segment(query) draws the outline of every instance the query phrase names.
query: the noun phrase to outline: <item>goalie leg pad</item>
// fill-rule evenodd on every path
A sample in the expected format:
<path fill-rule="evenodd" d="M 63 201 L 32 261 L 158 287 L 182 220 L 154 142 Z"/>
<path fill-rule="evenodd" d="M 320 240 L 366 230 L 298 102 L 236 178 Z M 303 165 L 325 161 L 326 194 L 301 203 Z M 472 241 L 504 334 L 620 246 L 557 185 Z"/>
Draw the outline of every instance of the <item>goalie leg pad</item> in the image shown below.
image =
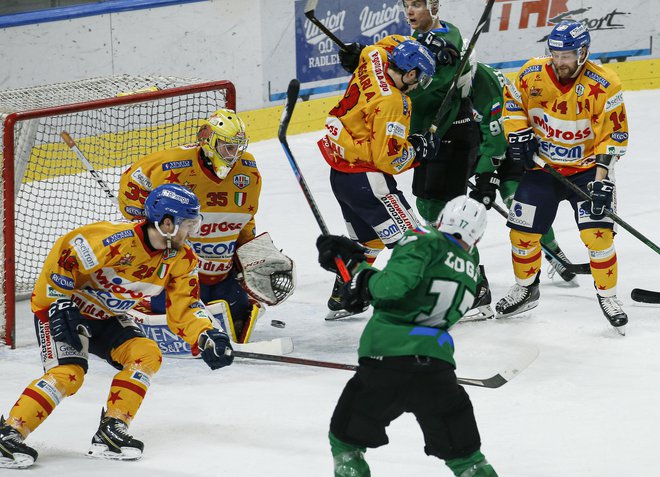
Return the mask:
<path fill-rule="evenodd" d="M 276 249 L 268 233 L 263 233 L 237 249 L 236 256 L 239 268 L 241 272 L 239 281 L 248 294 L 254 299 L 262 303 L 273 305 L 279 304 L 291 296 L 295 288 L 295 265 L 291 259 Z"/>

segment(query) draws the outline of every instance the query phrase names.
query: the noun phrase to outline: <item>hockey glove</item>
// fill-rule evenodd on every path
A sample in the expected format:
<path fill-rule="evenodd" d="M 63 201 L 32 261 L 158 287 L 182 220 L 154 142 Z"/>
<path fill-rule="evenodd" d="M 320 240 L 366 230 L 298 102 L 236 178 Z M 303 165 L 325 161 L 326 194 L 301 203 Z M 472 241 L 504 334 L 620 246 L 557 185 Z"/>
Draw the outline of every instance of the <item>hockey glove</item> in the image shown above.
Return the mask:
<path fill-rule="evenodd" d="M 353 74 L 359 63 L 359 58 L 362 51 L 365 47 L 359 43 L 350 43 L 346 45 L 347 49 L 345 50 L 340 48 L 338 54 L 340 63 L 344 70 L 348 72 L 349 74 Z"/>
<path fill-rule="evenodd" d="M 415 133 L 408 136 L 408 140 L 414 149 L 416 156 L 416 161 L 422 164 L 436 161 L 436 153 L 440 144 L 440 138 L 431 132 L 428 131 L 423 134 Z"/>
<path fill-rule="evenodd" d="M 527 169 L 532 169 L 535 167 L 534 156 L 538 149 L 538 141 L 534 133 L 533 128 L 529 127 L 519 131 L 513 132 L 508 134 L 509 152 L 511 157 L 514 162 L 522 163 Z"/>
<path fill-rule="evenodd" d="M 438 37 L 430 31 L 425 33 L 420 33 L 417 38 L 418 42 L 425 46 L 432 54 L 436 61 L 437 66 L 455 65 L 461 54 L 455 45 L 443 38 Z"/>
<path fill-rule="evenodd" d="M 232 352 L 233 348 L 227 334 L 217 329 L 210 329 L 201 333 L 198 338 L 198 346 L 201 351 L 202 358 L 211 369 L 215 370 L 232 364 L 234 358 Z"/>
<path fill-rule="evenodd" d="M 319 263 L 323 269 L 339 274 L 340 273 L 335 262 L 335 257 L 341 257 L 350 272 L 360 263 L 366 259 L 365 255 L 366 249 L 353 240 L 345 236 L 329 235 L 320 235 L 315 243 L 319 253 L 318 258 Z"/>
<path fill-rule="evenodd" d="M 350 281 L 344 284 L 340 292 L 341 296 L 341 307 L 349 312 L 356 313 L 363 311 L 369 304 L 372 298 L 368 285 L 369 278 L 377 271 L 369 268 L 357 272 Z"/>
<path fill-rule="evenodd" d="M 55 341 L 66 343 L 74 348 L 78 351 L 82 351 L 83 347 L 79 334 L 91 339 L 91 332 L 89 328 L 75 303 L 69 299 L 61 298 L 51 304 L 48 311 L 51 335 Z"/>
<path fill-rule="evenodd" d="M 500 185 L 500 180 L 498 176 L 495 172 L 486 172 L 482 173 L 477 173 L 475 176 L 476 189 L 471 191 L 469 195 L 472 198 L 484 204 L 487 209 L 490 209 L 495 199 L 497 191 Z"/>
<path fill-rule="evenodd" d="M 607 179 L 603 179 L 605 180 L 589 182 L 588 187 L 590 194 L 591 204 L 589 212 L 592 220 L 599 220 L 604 217 L 606 209 L 611 210 L 615 183 Z"/>

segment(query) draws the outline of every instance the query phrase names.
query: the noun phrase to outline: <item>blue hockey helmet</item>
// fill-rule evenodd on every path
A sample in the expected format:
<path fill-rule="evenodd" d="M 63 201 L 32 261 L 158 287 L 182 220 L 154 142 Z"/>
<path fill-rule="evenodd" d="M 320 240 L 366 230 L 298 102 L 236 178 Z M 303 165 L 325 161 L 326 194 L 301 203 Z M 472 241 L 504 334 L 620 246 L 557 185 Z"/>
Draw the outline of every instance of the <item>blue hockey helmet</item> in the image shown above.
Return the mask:
<path fill-rule="evenodd" d="M 591 40 L 589 32 L 582 22 L 564 20 L 554 27 L 547 40 L 547 46 L 550 51 L 566 51 L 577 50 L 581 48 L 588 49 L 590 45 Z"/>
<path fill-rule="evenodd" d="M 432 55 L 428 49 L 419 42 L 412 40 L 405 40 L 396 46 L 390 55 L 390 60 L 394 65 L 405 73 L 417 68 L 418 74 L 417 81 L 422 88 L 426 88 L 430 83 L 435 72 L 436 67 L 436 63 Z"/>
<path fill-rule="evenodd" d="M 200 218 L 200 203 L 196 195 L 187 187 L 177 184 L 164 184 L 154 189 L 148 196 L 145 202 L 145 214 L 148 221 L 158 224 L 166 216 L 172 216 L 175 226 L 179 226 L 183 221 L 188 220 L 199 222 Z"/>

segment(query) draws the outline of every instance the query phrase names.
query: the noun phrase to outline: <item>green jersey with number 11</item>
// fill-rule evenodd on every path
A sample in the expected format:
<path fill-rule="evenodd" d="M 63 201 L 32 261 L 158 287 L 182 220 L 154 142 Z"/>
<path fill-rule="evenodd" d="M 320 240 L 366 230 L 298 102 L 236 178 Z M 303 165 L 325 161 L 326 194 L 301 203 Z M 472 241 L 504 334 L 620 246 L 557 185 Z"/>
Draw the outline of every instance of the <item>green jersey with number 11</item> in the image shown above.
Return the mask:
<path fill-rule="evenodd" d="M 443 233 L 432 227 L 420 227 L 408 231 L 395 247 L 391 257 L 384 269 L 371 276 L 368 283 L 374 309 L 374 314 L 366 326 L 361 338 L 358 352 L 360 357 L 400 356 L 419 355 L 441 359 L 455 365 L 453 341 L 447 330 L 455 323 L 472 307 L 477 287 L 478 265 L 472 255 L 461 246 L 456 239 Z"/>

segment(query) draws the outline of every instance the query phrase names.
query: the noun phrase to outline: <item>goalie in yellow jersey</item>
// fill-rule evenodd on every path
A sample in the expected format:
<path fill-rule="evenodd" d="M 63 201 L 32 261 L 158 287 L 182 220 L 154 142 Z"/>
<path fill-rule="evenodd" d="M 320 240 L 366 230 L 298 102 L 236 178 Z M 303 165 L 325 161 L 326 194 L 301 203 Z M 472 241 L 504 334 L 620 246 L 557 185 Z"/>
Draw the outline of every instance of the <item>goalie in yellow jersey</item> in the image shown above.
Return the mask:
<path fill-rule="evenodd" d="M 185 185 L 193 190 L 200 199 L 202 220 L 199 231 L 191 235 L 190 241 L 199 259 L 199 271 L 202 300 L 216 317 L 223 322 L 234 341 L 241 343 L 248 341 L 262 304 L 275 305 L 292 295 L 295 285 L 294 261 L 276 249 L 267 233 L 257 236 L 254 217 L 257 212 L 262 183 L 255 159 L 247 150 L 248 141 L 244 123 L 233 110 L 219 109 L 201 124 L 196 143 L 150 154 L 140 159 L 124 172 L 120 180 L 119 203 L 122 214 L 129 219 L 139 219 L 144 213 L 144 199 L 153 188 L 161 184 L 174 183 Z M 152 314 L 163 314 L 169 299 L 162 294 L 151 299 L 147 311 Z M 160 343 L 165 352 L 169 352 L 169 347 Z"/>
<path fill-rule="evenodd" d="M 88 453 L 90 457 L 119 460 L 140 459 L 144 444 L 127 433 L 127 429 L 143 401 L 152 377 L 161 367 L 162 355 L 157 344 L 146 336 L 127 313 L 142 299 L 166 289 L 171 299 L 167 308 L 167 325 L 191 346 L 201 350 L 202 358 L 213 370 L 232 364 L 230 340 L 224 331 L 213 326 L 211 317 L 200 302 L 197 269 L 198 259 L 185 239 L 200 226 L 199 201 L 193 192 L 181 185 L 167 184 L 155 189 L 146 199 L 146 220 L 129 223 L 97 222 L 75 229 L 58 239 L 46 259 L 33 293 L 31 303 L 45 374 L 28 385 L 12 408 L 7 419 L 0 417 L 0 468 L 27 468 L 37 459 L 37 451 L 24 443 L 24 439 L 45 421 L 63 399 L 76 393 L 81 387 L 88 368 L 89 354 L 95 355 L 119 370 L 112 380 L 105 409 Z"/>

